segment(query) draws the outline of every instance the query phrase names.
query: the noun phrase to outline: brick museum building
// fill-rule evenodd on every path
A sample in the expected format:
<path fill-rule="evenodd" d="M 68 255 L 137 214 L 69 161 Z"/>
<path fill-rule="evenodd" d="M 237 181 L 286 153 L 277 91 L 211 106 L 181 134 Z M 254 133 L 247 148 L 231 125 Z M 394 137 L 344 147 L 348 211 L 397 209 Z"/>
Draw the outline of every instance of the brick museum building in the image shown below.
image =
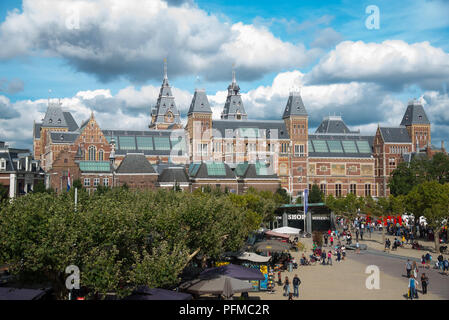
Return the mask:
<path fill-rule="evenodd" d="M 50 103 L 42 122 L 34 124 L 33 155 L 45 174 L 46 185 L 59 192 L 65 190 L 69 171 L 72 181 L 78 178 L 86 189 L 93 191 L 99 186 L 120 186 L 125 184 L 136 189 L 171 188 L 178 186 L 184 190 L 192 191 L 208 185 L 241 194 L 251 187 L 261 190 L 275 190 L 281 187 L 294 197 L 301 196 L 304 190 L 315 184 L 327 195 L 342 196 L 353 193 L 359 196 L 389 196 L 388 178 L 397 165 L 418 153 L 445 152 L 443 144 L 440 150 L 431 146 L 431 125 L 422 105 L 414 100 L 408 103 L 401 122 L 397 127 L 380 127 L 371 135 L 364 135 L 350 129 L 339 115 L 325 117 L 314 133 L 309 133 L 308 113 L 299 92 L 291 92 L 284 106 L 282 118 L 278 120 L 251 120 L 245 109 L 234 72 L 220 119 L 212 119 L 212 112 L 205 90 L 196 88 L 188 111 L 186 126 L 182 124 L 165 68 L 164 76 L 157 102 L 150 112 L 148 131 L 106 129 L 96 121 L 94 113 L 79 126 L 69 112 L 65 111 L 60 103 Z"/>

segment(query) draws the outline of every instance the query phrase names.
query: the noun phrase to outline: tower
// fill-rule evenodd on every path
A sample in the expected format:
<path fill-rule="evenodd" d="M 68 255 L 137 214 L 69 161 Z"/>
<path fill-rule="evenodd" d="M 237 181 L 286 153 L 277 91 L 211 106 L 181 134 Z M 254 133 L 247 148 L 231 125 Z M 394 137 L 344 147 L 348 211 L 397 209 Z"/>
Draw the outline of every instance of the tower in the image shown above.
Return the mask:
<path fill-rule="evenodd" d="M 407 108 L 402 120 L 401 125 L 406 127 L 412 142 L 413 147 L 415 152 L 419 151 L 418 149 L 424 148 L 430 145 L 431 139 L 431 125 L 429 120 L 421 103 L 415 99 L 409 101 Z"/>
<path fill-rule="evenodd" d="M 301 194 L 301 193 L 308 185 L 307 179 L 308 161 L 308 115 L 303 102 L 299 91 L 295 91 L 290 93 L 283 115 L 283 119 L 290 137 L 290 145 L 288 150 L 289 164 L 289 189 L 293 197 Z"/>
<path fill-rule="evenodd" d="M 195 162 L 208 160 L 211 156 L 212 120 L 212 111 L 209 104 L 206 93 L 204 89 L 196 89 L 187 115 L 188 119 L 186 128 L 191 148 L 191 161 Z"/>
<path fill-rule="evenodd" d="M 228 88 L 228 93 L 227 97 L 221 117 L 221 119 L 236 120 L 247 120 L 247 114 L 244 107 L 240 93 L 240 88 L 237 83 L 236 80 L 234 67 L 233 66 L 232 75 L 232 81 Z"/>
<path fill-rule="evenodd" d="M 157 130 L 160 129 L 177 129 L 182 128 L 180 118 L 180 114 L 176 106 L 174 97 L 172 93 L 171 88 L 168 81 L 167 70 L 167 62 L 164 58 L 164 76 L 156 106 L 152 109 L 151 114 L 151 122 L 148 128 Z"/>

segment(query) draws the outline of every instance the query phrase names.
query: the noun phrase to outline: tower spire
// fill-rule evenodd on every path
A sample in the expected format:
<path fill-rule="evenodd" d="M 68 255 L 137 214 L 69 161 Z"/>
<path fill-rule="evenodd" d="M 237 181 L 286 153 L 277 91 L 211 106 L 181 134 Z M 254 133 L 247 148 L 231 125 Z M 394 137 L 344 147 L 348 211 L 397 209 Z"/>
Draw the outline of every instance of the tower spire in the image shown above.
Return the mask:
<path fill-rule="evenodd" d="M 236 83 L 235 68 L 235 63 L 233 63 L 232 66 L 232 83 L 234 84 Z"/>
<path fill-rule="evenodd" d="M 168 80 L 167 71 L 167 60 L 168 59 L 164 58 L 164 80 Z"/>

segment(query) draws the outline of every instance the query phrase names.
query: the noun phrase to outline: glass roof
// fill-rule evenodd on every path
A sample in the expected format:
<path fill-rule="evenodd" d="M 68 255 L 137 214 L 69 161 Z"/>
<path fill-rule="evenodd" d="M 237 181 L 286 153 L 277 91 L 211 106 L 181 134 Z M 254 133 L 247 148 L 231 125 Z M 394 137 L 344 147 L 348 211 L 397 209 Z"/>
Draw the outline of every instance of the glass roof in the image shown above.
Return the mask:
<path fill-rule="evenodd" d="M 357 145 L 358 148 L 360 153 L 371 153 L 371 149 L 369 145 L 368 141 L 364 140 L 360 141 L 356 141 Z"/>
<path fill-rule="evenodd" d="M 135 136 L 119 136 L 119 149 L 124 150 L 136 150 Z"/>
<path fill-rule="evenodd" d="M 194 176 L 195 176 L 198 171 L 199 167 L 200 167 L 201 163 L 194 163 L 189 166 L 189 175 Z"/>
<path fill-rule="evenodd" d="M 139 150 L 153 150 L 153 141 L 152 137 L 141 137 L 137 136 L 136 138 L 137 142 L 137 146 Z"/>
<path fill-rule="evenodd" d="M 168 137 L 154 137 L 154 144 L 155 150 L 169 150 L 171 149 L 170 145 L 170 141 Z"/>
<path fill-rule="evenodd" d="M 330 152 L 335 153 L 343 153 L 343 150 L 341 145 L 341 141 L 339 140 L 327 140 L 327 143 L 330 150 Z"/>
<path fill-rule="evenodd" d="M 80 161 L 79 164 L 80 170 L 82 171 L 101 172 L 110 172 L 110 163 L 107 161 Z"/>
<path fill-rule="evenodd" d="M 206 164 L 207 168 L 207 171 L 208 175 L 215 176 L 224 176 L 226 175 L 226 171 L 224 163 L 208 163 Z"/>
<path fill-rule="evenodd" d="M 347 141 L 343 140 L 342 143 L 345 153 L 358 153 L 358 151 L 356 147 L 355 141 L 349 140 Z"/>
<path fill-rule="evenodd" d="M 325 152 L 325 153 L 329 152 L 326 142 L 327 141 L 321 140 L 312 140 L 314 146 L 315 152 Z"/>
<path fill-rule="evenodd" d="M 309 140 L 308 143 L 308 152 L 314 152 L 314 150 L 312 142 Z"/>

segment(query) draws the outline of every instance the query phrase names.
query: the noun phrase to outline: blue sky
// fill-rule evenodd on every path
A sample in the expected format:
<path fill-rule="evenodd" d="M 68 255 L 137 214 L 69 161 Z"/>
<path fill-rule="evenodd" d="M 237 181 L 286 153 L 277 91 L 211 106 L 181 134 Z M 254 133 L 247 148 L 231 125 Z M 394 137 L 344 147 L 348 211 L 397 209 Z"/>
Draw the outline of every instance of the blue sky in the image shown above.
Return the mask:
<path fill-rule="evenodd" d="M 0 52 L 0 138 L 22 146 L 30 146 L 32 114 L 36 117 L 46 109 L 42 102 L 49 97 L 63 99 L 78 118 L 87 116 L 92 107 L 106 127 L 113 127 L 114 116 L 124 117 L 123 126 L 130 125 L 145 129 L 151 106 L 157 98 L 157 87 L 162 83 L 162 58 L 168 58 L 169 81 L 178 91 L 177 103 L 183 113 L 196 86 L 205 87 L 216 115 L 220 113 L 223 101 L 223 93 L 230 81 L 232 64 L 236 64 L 236 70 L 249 118 L 278 119 L 291 88 L 300 86 L 310 117 L 311 128 L 316 127 L 323 116 L 332 112 L 341 113 L 349 126 L 371 134 L 377 124 L 398 126 L 408 100 L 412 98 L 422 98 L 430 119 L 436 119 L 432 134 L 436 144 L 449 136 L 449 119 L 447 91 L 449 75 L 449 0 L 385 1 L 273 1 L 259 0 L 229 1 L 181 0 L 150 0 L 119 2 L 115 0 L 81 1 L 60 0 L 53 5 L 41 0 L 21 1 L 5 0 L 0 2 L 0 39 L 4 45 Z M 371 5 L 379 7 L 380 29 L 369 30 L 366 26 L 366 8 Z M 78 9 L 80 28 L 70 30 L 64 25 L 72 7 Z M 357 118 L 353 110 L 368 111 Z M 17 130 L 17 123 L 29 128 Z"/>

